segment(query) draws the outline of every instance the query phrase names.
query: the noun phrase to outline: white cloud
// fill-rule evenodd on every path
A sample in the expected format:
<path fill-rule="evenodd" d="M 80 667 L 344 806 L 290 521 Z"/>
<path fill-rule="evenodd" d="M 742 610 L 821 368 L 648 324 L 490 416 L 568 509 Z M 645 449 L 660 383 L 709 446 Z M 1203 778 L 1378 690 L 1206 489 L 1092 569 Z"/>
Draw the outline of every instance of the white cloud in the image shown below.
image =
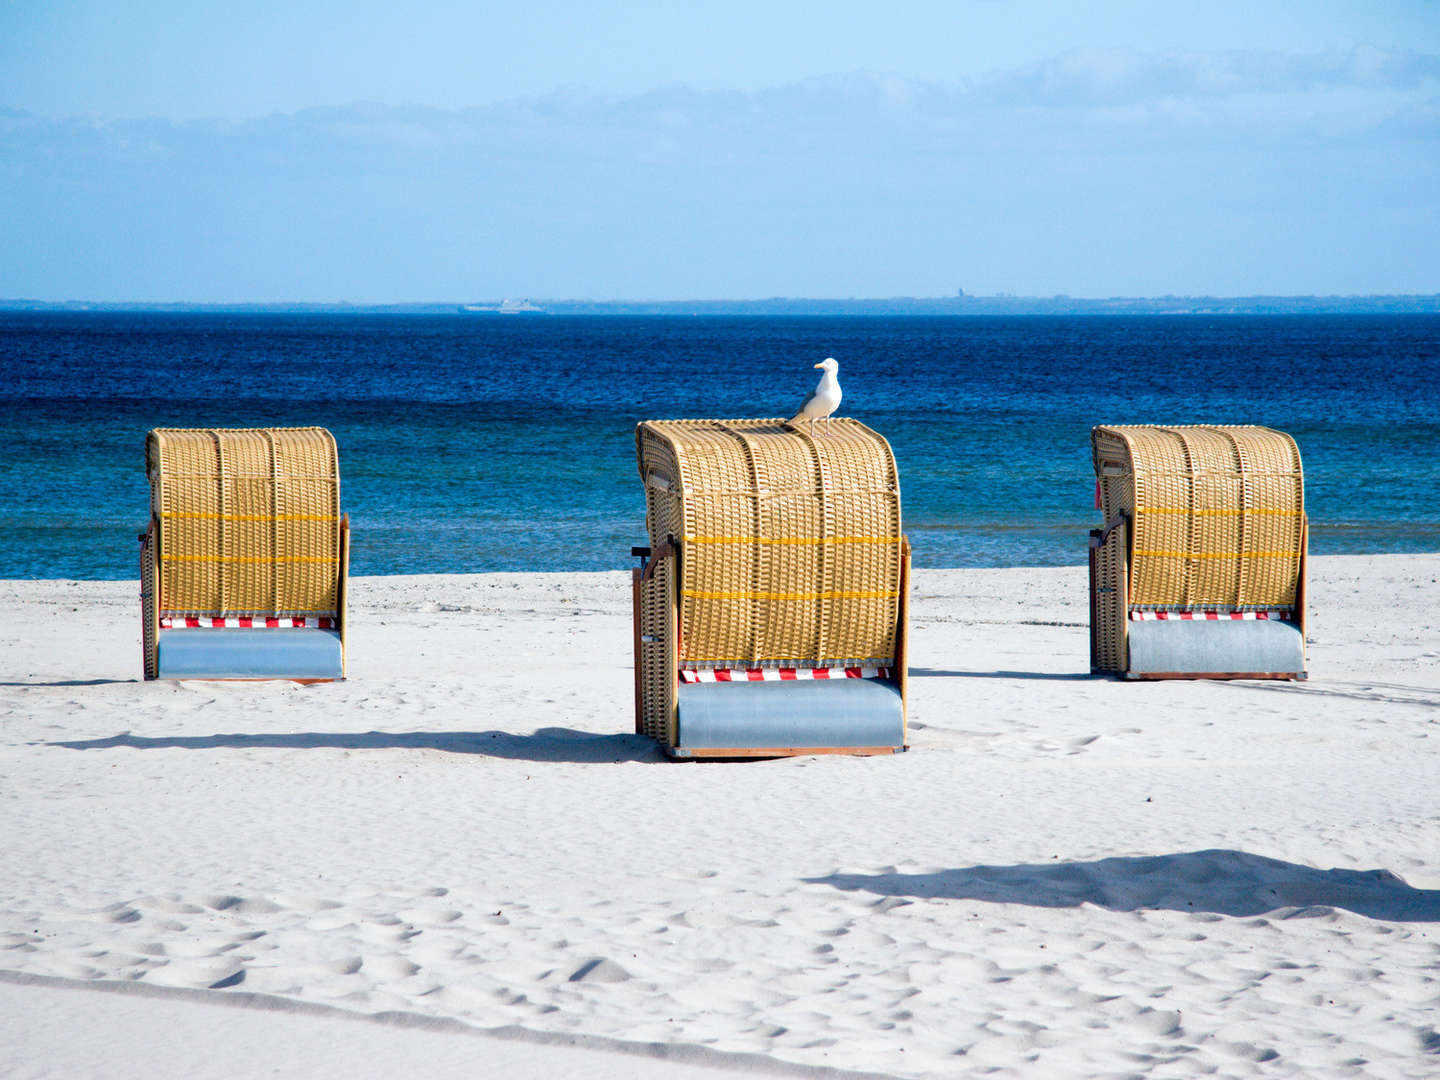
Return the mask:
<path fill-rule="evenodd" d="M 0 224 L 0 295 L 394 299 L 489 295 L 845 295 L 952 292 L 957 275 L 969 288 L 1085 295 L 1158 292 L 1435 291 L 1440 272 L 1440 56 L 1362 49 L 1330 54 L 1076 52 L 975 82 L 942 84 L 860 73 L 817 78 L 753 93 L 667 87 L 627 98 L 571 89 L 464 111 L 360 103 L 233 121 L 52 119 L 0 108 L 0 175 L 8 205 Z"/>
<path fill-rule="evenodd" d="M 998 147 L 1039 137 L 1067 139 L 1152 126 L 1167 139 L 1248 136 L 1255 131 L 1329 133 L 1377 128 L 1430 107 L 1440 94 L 1440 56 L 1359 48 L 1344 52 L 1297 55 L 1249 52 L 1147 54 L 1121 50 L 1075 51 L 980 80 L 946 85 L 864 73 L 817 78 L 752 93 L 667 87 L 629 98 L 598 95 L 572 88 L 475 109 L 447 110 L 366 103 L 311 109 L 242 121 L 56 120 L 0 109 L 0 153 L 9 158 L 59 151 L 139 157 L 161 154 L 201 157 L 221 144 L 317 159 L 382 150 L 418 158 L 554 151 L 606 153 L 608 149 L 639 150 L 647 140 L 661 140 L 678 153 L 695 153 L 715 144 L 732 154 L 748 148 L 769 153 L 785 146 L 869 149 L 981 138 Z"/>
<path fill-rule="evenodd" d="M 1440 82 L 1440 57 L 1410 52 L 1361 47 L 1341 52 L 1299 54 L 1247 51 L 1150 54 L 1127 50 L 1076 50 L 989 78 L 975 87 L 977 97 L 995 104 L 1077 108 L 1120 105 L 1161 99 L 1208 98 L 1244 95 L 1289 95 L 1340 89 L 1407 91 Z"/>

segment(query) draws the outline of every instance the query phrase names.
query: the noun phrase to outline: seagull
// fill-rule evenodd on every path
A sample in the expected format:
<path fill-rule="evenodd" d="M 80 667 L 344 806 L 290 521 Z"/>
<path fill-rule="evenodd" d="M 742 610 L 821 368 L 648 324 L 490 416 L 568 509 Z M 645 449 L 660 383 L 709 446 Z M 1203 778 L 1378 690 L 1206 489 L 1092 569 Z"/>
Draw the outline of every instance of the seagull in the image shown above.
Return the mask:
<path fill-rule="evenodd" d="M 826 422 L 826 434 L 829 434 L 830 423 L 829 418 L 838 408 L 842 399 L 842 391 L 837 379 L 838 363 L 832 356 L 813 366 L 817 369 L 823 369 L 823 373 L 817 386 L 803 402 L 798 412 L 787 424 L 796 428 L 801 420 L 809 420 L 810 435 L 813 436 L 815 419 L 823 417 Z"/>

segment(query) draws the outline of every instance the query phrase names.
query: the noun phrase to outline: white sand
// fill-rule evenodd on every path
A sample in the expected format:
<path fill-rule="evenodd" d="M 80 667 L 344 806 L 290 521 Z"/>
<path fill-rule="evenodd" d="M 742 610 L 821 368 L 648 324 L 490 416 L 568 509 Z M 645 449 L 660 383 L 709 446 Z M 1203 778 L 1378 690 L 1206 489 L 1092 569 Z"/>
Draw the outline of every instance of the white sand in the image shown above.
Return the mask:
<path fill-rule="evenodd" d="M 1121 683 L 1089 678 L 1084 570 L 918 571 L 914 619 L 910 753 L 890 758 L 671 764 L 632 729 L 628 576 L 621 573 L 360 579 L 354 583 L 350 682 L 340 685 L 140 682 L 135 583 L 0 582 L 7 617 L 0 642 L 0 1074 L 19 1076 L 384 1076 L 424 1063 L 432 1076 L 680 1077 L 846 1069 L 901 1076 L 1108 1077 L 1435 1077 L 1440 1061 L 1440 555 L 1316 558 L 1313 565 L 1310 681 Z"/>

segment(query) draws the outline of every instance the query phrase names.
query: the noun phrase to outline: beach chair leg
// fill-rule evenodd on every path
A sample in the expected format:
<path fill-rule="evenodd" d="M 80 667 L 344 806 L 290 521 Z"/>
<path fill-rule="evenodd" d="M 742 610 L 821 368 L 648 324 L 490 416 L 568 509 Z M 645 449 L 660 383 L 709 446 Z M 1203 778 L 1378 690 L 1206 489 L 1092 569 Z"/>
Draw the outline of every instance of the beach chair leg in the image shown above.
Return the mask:
<path fill-rule="evenodd" d="M 1302 670 L 1295 674 L 1295 678 L 1301 680 L 1308 679 L 1308 630 L 1307 607 L 1308 575 L 1308 515 L 1301 517 L 1300 561 L 1295 599 L 1294 614 L 1301 636 L 1302 648 Z"/>
<path fill-rule="evenodd" d="M 632 584 L 632 611 L 634 690 L 634 729 L 636 734 L 645 734 L 643 714 L 642 648 L 641 611 L 641 590 L 642 568 L 636 567 L 631 570 Z"/>
<path fill-rule="evenodd" d="M 347 600 L 350 545 L 350 522 L 348 513 L 342 516 L 340 527 L 340 561 L 336 600 L 337 616 L 337 627 L 340 635 L 341 651 L 341 682 L 348 678 L 348 659 L 347 636 L 348 621 Z"/>
<path fill-rule="evenodd" d="M 1105 529 L 1093 531 L 1089 550 L 1091 623 L 1090 632 L 1091 672 L 1097 674 L 1121 674 L 1128 668 L 1128 599 L 1127 590 L 1128 566 L 1128 531 L 1124 518 L 1118 518 Z"/>
<path fill-rule="evenodd" d="M 896 680 L 900 689 L 902 713 L 901 749 L 908 749 L 908 676 L 909 654 L 909 610 L 912 562 L 910 545 L 907 537 L 901 537 L 901 567 L 897 625 L 896 632 Z"/>
<path fill-rule="evenodd" d="M 145 533 L 141 535 L 141 597 L 142 631 L 142 669 L 144 680 L 155 680 L 158 676 L 158 615 L 159 607 L 155 525 L 152 519 Z"/>

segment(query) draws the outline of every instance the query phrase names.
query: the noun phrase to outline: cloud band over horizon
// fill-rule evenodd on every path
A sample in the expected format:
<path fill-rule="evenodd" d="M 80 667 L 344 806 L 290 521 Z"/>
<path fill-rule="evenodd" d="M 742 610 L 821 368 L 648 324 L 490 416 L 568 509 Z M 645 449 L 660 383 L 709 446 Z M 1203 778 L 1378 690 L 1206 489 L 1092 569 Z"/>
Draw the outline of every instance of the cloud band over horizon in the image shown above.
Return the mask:
<path fill-rule="evenodd" d="M 1091 295 L 1440 292 L 1440 55 L 1363 47 L 1323 52 L 1075 50 L 997 73 L 948 83 L 863 74 L 814 78 L 759 91 L 664 88 L 625 97 L 570 89 L 467 109 L 358 104 L 231 120 L 53 118 L 0 107 L 0 176 L 10 209 L 0 223 L 0 296 L 134 300 L 459 300 L 506 295 L 613 298 L 937 295 L 966 291 Z"/>

